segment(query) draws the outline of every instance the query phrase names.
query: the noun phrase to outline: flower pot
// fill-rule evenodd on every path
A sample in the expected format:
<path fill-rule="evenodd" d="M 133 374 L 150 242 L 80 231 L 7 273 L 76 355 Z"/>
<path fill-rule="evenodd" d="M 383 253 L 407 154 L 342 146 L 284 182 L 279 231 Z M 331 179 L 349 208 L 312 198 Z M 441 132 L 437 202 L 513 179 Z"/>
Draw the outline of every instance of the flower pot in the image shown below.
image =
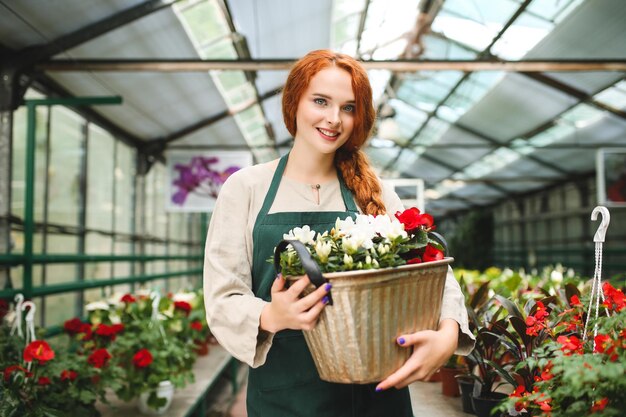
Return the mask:
<path fill-rule="evenodd" d="M 474 384 L 474 379 L 470 376 L 460 375 L 456 377 L 457 382 L 461 396 L 462 404 L 462 408 L 465 413 L 475 414 L 475 413 L 472 401 L 472 396 Z"/>
<path fill-rule="evenodd" d="M 208 355 L 209 349 L 209 341 L 197 340 L 195 342 L 194 352 L 199 356 L 204 356 Z"/>
<path fill-rule="evenodd" d="M 381 381 L 400 368 L 410 357 L 412 350 L 398 345 L 395 339 L 401 335 L 429 329 L 437 330 L 442 298 L 448 266 L 454 258 L 446 258 L 442 260 L 392 268 L 327 273 L 322 276 L 332 284 L 333 305 L 326 306 L 320 315 L 317 325 L 313 330 L 303 332 L 321 379 L 330 382 L 365 384 Z M 312 284 L 304 290 L 304 295 L 316 290 Z M 294 282 L 301 277 L 285 277 L 289 283 Z"/>
<path fill-rule="evenodd" d="M 138 408 L 143 414 L 150 415 L 163 415 L 168 409 L 170 407 L 174 392 L 174 386 L 169 380 L 160 382 L 157 388 L 140 394 L 138 401 Z M 166 403 L 157 409 L 151 408 L 148 404 L 149 395 L 153 392 L 155 392 L 157 397 L 166 399 Z"/>
<path fill-rule="evenodd" d="M 474 408 L 475 414 L 479 417 L 492 417 L 491 413 L 493 409 L 501 403 L 507 396 L 506 394 L 497 392 L 491 392 L 489 397 L 482 397 L 472 396 L 472 403 Z"/>
<path fill-rule="evenodd" d="M 442 394 L 446 396 L 455 397 L 461 396 L 460 395 L 459 389 L 457 381 L 455 377 L 460 374 L 465 372 L 465 369 L 460 368 L 446 367 L 442 367 L 440 370 L 442 386 Z"/>

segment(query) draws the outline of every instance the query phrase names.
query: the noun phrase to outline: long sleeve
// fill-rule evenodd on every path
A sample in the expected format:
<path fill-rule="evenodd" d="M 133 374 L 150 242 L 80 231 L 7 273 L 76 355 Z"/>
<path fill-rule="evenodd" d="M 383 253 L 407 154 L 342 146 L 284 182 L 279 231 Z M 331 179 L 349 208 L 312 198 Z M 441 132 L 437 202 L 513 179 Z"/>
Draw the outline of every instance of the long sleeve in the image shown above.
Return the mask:
<path fill-rule="evenodd" d="M 264 363 L 274 335 L 259 330 L 261 312 L 266 302 L 255 296 L 251 289 L 252 282 L 251 271 L 252 260 L 248 249 L 251 245 L 248 229 L 250 219 L 256 214 L 251 212 L 252 193 L 243 176 L 235 174 L 222 186 L 211 220 L 206 241 L 204 267 L 204 293 L 207 322 L 212 332 L 221 345 L 235 357 L 253 367 L 257 367 Z"/>

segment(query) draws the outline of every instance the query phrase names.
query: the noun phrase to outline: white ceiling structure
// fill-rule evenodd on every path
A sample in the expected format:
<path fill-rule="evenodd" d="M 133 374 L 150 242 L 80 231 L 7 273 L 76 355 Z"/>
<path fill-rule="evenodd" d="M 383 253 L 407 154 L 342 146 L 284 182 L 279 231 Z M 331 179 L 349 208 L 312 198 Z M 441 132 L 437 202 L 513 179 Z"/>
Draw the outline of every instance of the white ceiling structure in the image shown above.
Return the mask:
<path fill-rule="evenodd" d="M 14 63 L 33 78 L 33 85 L 57 94 L 77 96 L 123 96 L 123 105 L 94 107 L 91 114 L 117 135 L 148 152 L 159 153 L 176 148 L 219 149 L 250 149 L 257 161 L 269 160 L 287 151 L 291 141 L 280 114 L 280 91 L 287 73 L 285 69 L 174 71 L 156 70 L 157 62 L 234 60 L 252 63 L 293 60 L 314 49 L 331 48 L 368 61 L 450 61 L 448 70 L 409 71 L 369 70 L 379 111 L 378 126 L 366 150 L 380 175 L 389 178 L 423 178 L 426 184 L 426 206 L 435 216 L 480 207 L 594 172 L 596 148 L 626 146 L 626 73 L 621 71 L 519 72 L 458 70 L 454 62 L 489 61 L 626 61 L 626 2 L 619 0 L 277 0 L 119 0 L 81 1 L 0 0 L 0 57 L 5 67 Z M 420 10 L 433 23 L 421 37 L 422 51 L 412 46 L 410 32 L 415 28 Z M 104 60 L 117 68 L 105 70 L 80 66 L 92 60 Z M 152 69 L 140 72 L 123 65 L 143 59 Z M 54 69 L 54 62 L 75 64 L 74 68 Z"/>

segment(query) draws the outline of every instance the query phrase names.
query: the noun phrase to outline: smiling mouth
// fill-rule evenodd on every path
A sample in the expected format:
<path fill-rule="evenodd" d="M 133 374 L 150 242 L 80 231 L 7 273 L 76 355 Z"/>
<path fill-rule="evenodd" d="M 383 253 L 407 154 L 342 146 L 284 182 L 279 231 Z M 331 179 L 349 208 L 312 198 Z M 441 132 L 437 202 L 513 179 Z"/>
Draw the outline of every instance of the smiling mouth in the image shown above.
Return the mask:
<path fill-rule="evenodd" d="M 331 131 L 320 128 L 317 128 L 318 131 L 324 136 L 329 138 L 330 139 L 334 139 L 338 137 L 340 133 L 336 131 Z"/>

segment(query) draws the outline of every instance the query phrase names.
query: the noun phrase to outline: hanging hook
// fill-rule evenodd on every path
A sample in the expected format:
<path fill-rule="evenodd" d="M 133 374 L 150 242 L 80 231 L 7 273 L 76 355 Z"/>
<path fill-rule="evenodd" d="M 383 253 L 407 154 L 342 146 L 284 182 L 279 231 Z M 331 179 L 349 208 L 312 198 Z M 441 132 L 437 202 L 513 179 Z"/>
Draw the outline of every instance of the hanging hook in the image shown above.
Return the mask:
<path fill-rule="evenodd" d="M 10 333 L 11 337 L 17 330 L 17 334 L 20 338 L 24 336 L 23 335 L 21 323 L 22 323 L 22 305 L 24 301 L 24 297 L 22 293 L 15 294 L 14 300 L 16 304 L 15 307 L 15 317 L 12 328 Z"/>
<path fill-rule="evenodd" d="M 601 222 L 594 236 L 594 242 L 604 242 L 607 229 L 610 222 L 610 214 L 607 208 L 603 206 L 596 206 L 592 212 L 591 216 L 591 220 L 596 221 L 599 213 L 602 218 Z"/>
<path fill-rule="evenodd" d="M 36 305 L 31 301 L 27 301 L 22 304 L 22 312 L 29 308 L 25 318 L 26 324 L 26 329 L 27 335 L 26 340 L 27 344 L 36 340 L 34 328 L 34 315 L 36 311 Z M 30 334 L 30 339 L 29 337 Z"/>

